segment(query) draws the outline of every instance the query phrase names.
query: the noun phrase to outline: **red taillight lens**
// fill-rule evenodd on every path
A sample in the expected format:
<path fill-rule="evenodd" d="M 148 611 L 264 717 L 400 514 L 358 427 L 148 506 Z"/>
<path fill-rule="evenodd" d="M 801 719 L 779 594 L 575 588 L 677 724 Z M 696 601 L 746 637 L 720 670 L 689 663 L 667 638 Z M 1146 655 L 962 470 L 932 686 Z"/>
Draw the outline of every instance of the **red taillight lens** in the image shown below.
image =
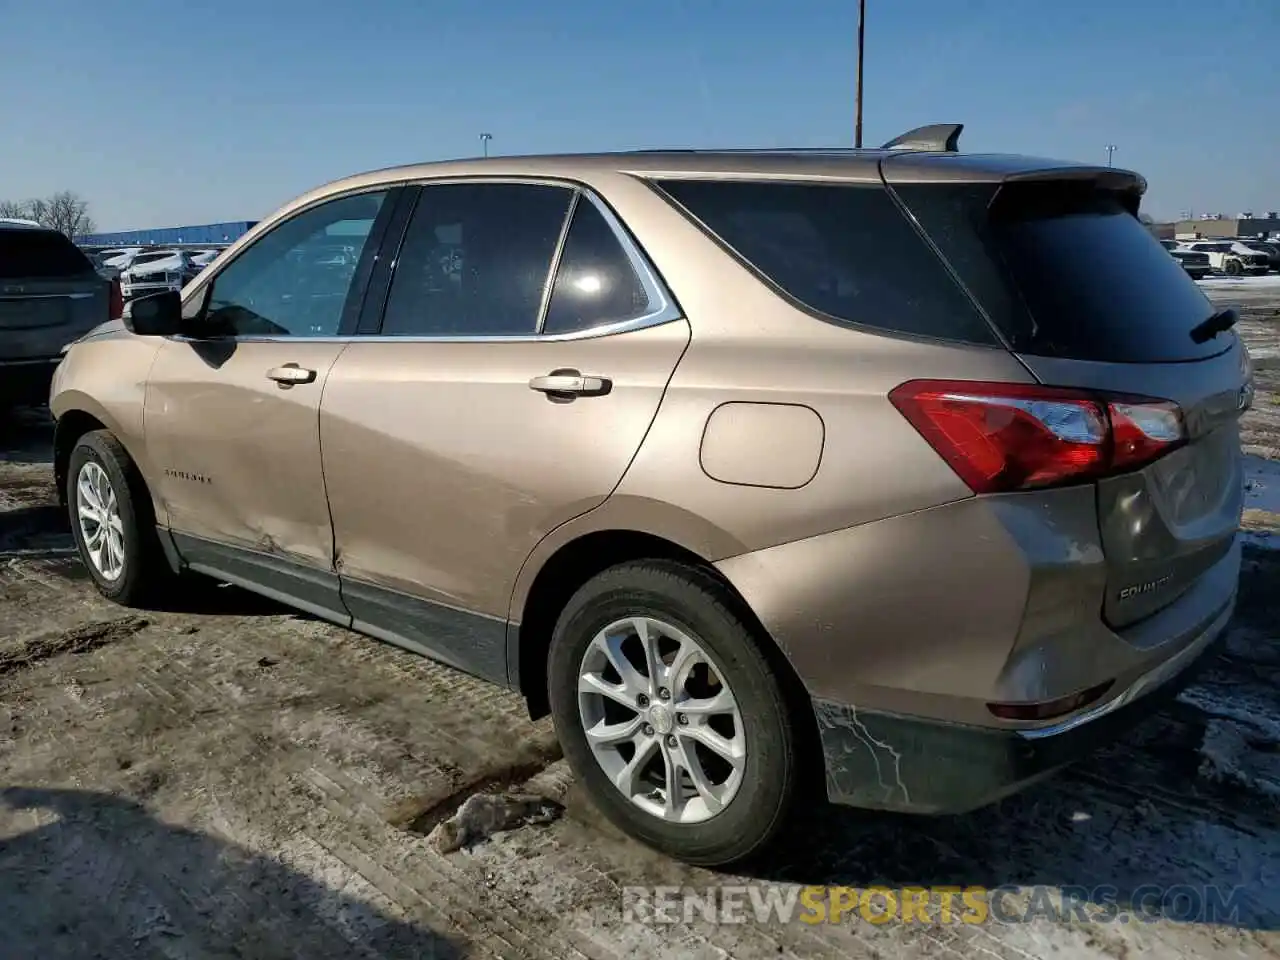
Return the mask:
<path fill-rule="evenodd" d="M 1154 460 L 1184 439 L 1185 430 L 1181 412 L 1176 404 L 1156 401 L 1136 402 L 1111 401 L 1109 407 L 1113 439 L 1112 469 L 1122 470 Z"/>
<path fill-rule="evenodd" d="M 893 389 L 888 398 L 975 493 L 993 493 L 1081 482 L 1150 462 L 1183 441 L 1185 434 L 1181 413 L 1174 403 L 1131 398 L 1111 398 L 1076 389 L 960 381 L 911 381 Z"/>
<path fill-rule="evenodd" d="M 124 304 L 121 285 L 118 277 L 110 279 L 109 292 L 109 320 L 119 319 L 123 314 Z"/>
<path fill-rule="evenodd" d="M 1009 703 L 992 702 L 987 704 L 989 711 L 998 718 L 1013 721 L 1040 721 L 1062 716 L 1089 705 L 1100 699 L 1113 686 L 1114 680 L 1108 680 L 1089 689 L 1050 701 L 1019 702 Z"/>

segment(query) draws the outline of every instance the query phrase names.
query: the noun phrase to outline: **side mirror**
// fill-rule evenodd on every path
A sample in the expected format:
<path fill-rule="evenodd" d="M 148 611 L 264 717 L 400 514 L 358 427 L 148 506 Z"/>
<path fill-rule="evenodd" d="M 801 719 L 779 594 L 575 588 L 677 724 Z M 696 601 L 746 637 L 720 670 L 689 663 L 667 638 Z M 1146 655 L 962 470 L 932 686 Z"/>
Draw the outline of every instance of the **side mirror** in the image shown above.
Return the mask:
<path fill-rule="evenodd" d="M 125 306 L 122 320 L 127 329 L 136 334 L 146 336 L 171 336 L 181 333 L 183 328 L 182 305 L 179 292 L 170 290 L 130 300 Z"/>

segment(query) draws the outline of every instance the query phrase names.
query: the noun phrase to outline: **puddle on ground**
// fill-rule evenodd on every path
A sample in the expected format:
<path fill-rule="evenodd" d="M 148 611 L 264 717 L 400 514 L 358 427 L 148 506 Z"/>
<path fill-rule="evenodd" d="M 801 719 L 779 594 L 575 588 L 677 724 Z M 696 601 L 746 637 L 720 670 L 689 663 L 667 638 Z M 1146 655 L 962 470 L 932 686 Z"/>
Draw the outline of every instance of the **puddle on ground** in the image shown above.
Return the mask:
<path fill-rule="evenodd" d="M 1245 457 L 1245 502 L 1244 506 L 1246 510 L 1259 510 L 1271 513 L 1280 513 L 1280 462 L 1250 455 Z"/>

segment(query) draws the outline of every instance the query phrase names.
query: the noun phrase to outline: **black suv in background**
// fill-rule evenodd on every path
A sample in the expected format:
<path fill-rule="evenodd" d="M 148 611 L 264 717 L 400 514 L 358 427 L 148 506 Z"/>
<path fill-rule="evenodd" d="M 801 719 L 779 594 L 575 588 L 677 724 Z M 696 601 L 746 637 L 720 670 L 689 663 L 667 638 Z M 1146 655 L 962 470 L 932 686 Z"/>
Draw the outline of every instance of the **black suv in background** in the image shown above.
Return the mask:
<path fill-rule="evenodd" d="M 51 378 L 63 347 L 98 325 L 121 313 L 118 283 L 102 277 L 85 254 L 64 233 L 18 222 L 0 222 L 0 407 L 47 402 Z"/>

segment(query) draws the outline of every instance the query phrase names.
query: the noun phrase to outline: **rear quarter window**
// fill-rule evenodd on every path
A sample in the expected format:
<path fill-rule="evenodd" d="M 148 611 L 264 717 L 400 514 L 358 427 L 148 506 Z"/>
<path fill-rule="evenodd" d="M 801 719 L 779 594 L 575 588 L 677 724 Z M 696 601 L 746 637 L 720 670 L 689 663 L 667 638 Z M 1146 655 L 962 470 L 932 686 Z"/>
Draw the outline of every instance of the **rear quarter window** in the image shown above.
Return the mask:
<path fill-rule="evenodd" d="M 74 277 L 94 272 L 93 265 L 82 251 L 63 234 L 50 230 L 0 228 L 0 279 L 36 279 Z"/>
<path fill-rule="evenodd" d="M 999 343 L 992 330 L 882 185 L 837 185 L 785 182 L 668 179 L 656 182 L 658 188 L 786 298 L 830 321 L 891 333 L 989 345 Z"/>
<path fill-rule="evenodd" d="M 906 184 L 893 187 L 1013 348 L 1024 354 L 1106 362 L 1149 363 L 1193 361 L 1215 355 L 1230 347 L 1231 338 L 1222 336 L 1197 345 L 1189 332 L 1213 313 L 1213 308 L 1176 259 L 1169 256 L 1120 196 L 1086 181 L 1039 181 L 1002 186 L 965 184 Z"/>

